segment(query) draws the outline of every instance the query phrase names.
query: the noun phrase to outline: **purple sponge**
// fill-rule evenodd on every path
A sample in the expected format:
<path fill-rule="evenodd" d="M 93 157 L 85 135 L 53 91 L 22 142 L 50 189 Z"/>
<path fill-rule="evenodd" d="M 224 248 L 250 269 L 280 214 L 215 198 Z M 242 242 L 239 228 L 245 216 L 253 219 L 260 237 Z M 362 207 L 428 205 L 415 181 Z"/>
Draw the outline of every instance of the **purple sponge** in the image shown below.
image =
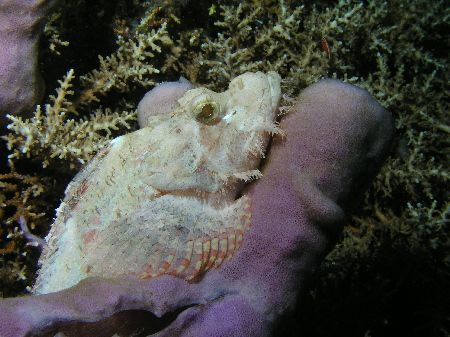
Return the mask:
<path fill-rule="evenodd" d="M 183 77 L 181 77 L 177 82 L 163 82 L 145 94 L 144 98 L 140 102 L 137 108 L 138 121 L 141 128 L 146 127 L 148 123 L 148 118 L 155 115 L 167 114 L 175 110 L 178 106 L 178 99 L 182 97 L 187 90 L 194 89 L 191 83 Z"/>
<path fill-rule="evenodd" d="M 28 113 L 28 117 L 34 109 L 34 106 L 43 94 L 43 83 L 38 68 L 38 44 L 41 31 L 41 25 L 50 7 L 58 0 L 0 0 L 0 7 L 0 128 L 0 135 L 4 132 L 3 127 L 6 123 L 6 114 L 21 114 Z"/>
<path fill-rule="evenodd" d="M 62 330 L 67 336 L 110 336 L 117 327 L 133 321 L 138 316 L 135 311 L 117 313 L 128 310 L 148 310 L 158 317 L 173 312 L 172 321 L 162 328 L 154 328 L 155 336 L 186 337 L 236 336 L 257 337 L 270 336 L 275 322 L 284 314 L 293 309 L 297 297 L 306 290 L 307 282 L 333 244 L 344 223 L 347 210 L 354 206 L 385 157 L 393 134 L 393 122 L 390 113 L 384 109 L 364 90 L 335 80 L 323 80 L 303 90 L 293 110 L 280 124 L 287 136 L 274 140 L 263 169 L 264 177 L 245 191 L 252 199 L 252 227 L 246 235 L 239 251 L 218 269 L 208 271 L 200 281 L 192 283 L 166 275 L 147 281 L 128 278 L 110 280 L 88 279 L 81 281 L 77 286 L 61 292 L 43 295 L 0 300 L 0 329 L 4 336 L 23 336 L 46 331 L 50 335 Z"/>

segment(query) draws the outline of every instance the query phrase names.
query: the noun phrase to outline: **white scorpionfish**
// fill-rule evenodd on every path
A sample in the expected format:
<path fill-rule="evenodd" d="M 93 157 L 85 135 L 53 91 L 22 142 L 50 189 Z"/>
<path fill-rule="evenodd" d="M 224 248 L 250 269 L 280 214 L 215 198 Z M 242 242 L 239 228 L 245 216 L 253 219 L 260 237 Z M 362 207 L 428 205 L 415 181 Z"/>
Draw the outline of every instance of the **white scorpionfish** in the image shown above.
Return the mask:
<path fill-rule="evenodd" d="M 237 199 L 245 181 L 257 178 L 261 175 L 257 168 L 271 134 L 279 132 L 274 121 L 280 97 L 280 78 L 277 73 L 244 73 L 232 80 L 227 91 L 220 94 L 202 87 L 189 90 L 178 101 L 179 105 L 172 113 L 150 117 L 146 127 L 113 140 L 77 175 L 67 188 L 40 260 L 41 267 L 34 289 L 34 293 L 48 293 L 67 288 L 90 276 L 112 277 L 122 275 L 135 275 L 142 278 L 151 278 L 164 274 L 175 275 L 193 282 L 209 269 L 218 267 L 239 248 L 250 225 L 249 198 L 244 196 Z"/>

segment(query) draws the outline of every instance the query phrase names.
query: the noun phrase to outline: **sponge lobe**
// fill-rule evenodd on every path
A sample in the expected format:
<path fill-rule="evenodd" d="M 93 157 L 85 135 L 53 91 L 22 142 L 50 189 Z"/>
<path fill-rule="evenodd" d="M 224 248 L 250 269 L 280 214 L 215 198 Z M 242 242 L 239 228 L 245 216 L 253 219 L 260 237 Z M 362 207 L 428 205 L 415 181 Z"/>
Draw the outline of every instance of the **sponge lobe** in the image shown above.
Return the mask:
<path fill-rule="evenodd" d="M 194 88 L 190 82 L 183 77 L 181 77 L 177 82 L 164 82 L 159 85 L 148 92 L 146 94 L 142 99 L 137 107 L 138 121 L 140 128 L 145 128 L 148 124 L 148 120 L 151 116 L 165 114 L 175 110 L 178 106 L 178 99 L 182 97 L 186 91 Z"/>

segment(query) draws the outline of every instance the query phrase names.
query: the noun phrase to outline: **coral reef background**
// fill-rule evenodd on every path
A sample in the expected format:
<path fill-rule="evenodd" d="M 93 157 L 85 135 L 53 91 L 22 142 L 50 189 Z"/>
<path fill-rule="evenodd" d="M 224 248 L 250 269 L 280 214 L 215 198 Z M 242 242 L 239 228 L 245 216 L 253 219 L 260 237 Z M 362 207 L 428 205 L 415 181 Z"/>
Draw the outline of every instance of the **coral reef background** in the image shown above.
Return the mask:
<path fill-rule="evenodd" d="M 445 336 L 450 333 L 449 286 L 450 261 L 448 173 L 449 153 L 448 96 L 449 92 L 448 63 L 450 9 L 445 1 L 406 0 L 386 1 L 286 1 L 257 0 L 240 3 L 236 1 L 212 1 L 62 0 L 46 23 L 40 47 L 41 72 L 46 83 L 46 99 L 29 121 L 16 116 L 10 118 L 9 133 L 3 137 L 0 168 L 0 294 L 4 297 L 24 294 L 33 282 L 39 250 L 28 239 L 30 235 L 45 236 L 68 181 L 110 138 L 137 128 L 135 108 L 142 95 L 158 82 L 178 79 L 180 75 L 195 83 L 221 91 L 230 79 L 246 71 L 278 71 L 283 78 L 284 110 L 288 110 L 299 91 L 322 77 L 334 77 L 365 88 L 386 108 L 393 113 L 396 121 L 396 140 L 389 159 L 368 192 L 356 216 L 350 219 L 338 244 L 322 265 L 310 290 L 302 300 L 297 311 L 279 324 L 279 336 L 392 336 Z M 28 228 L 19 224 L 19 217 L 25 218 Z"/>

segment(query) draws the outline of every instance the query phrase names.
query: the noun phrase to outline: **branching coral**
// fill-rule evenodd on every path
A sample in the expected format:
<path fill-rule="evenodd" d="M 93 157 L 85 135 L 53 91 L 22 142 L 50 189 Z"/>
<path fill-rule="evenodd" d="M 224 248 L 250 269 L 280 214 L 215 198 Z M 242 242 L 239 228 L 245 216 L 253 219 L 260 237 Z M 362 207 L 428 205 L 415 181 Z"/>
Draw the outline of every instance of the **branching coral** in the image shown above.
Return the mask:
<path fill-rule="evenodd" d="M 341 56 L 353 57 L 354 47 L 351 42 L 355 41 L 354 31 L 361 25 L 366 25 L 369 32 L 377 25 L 376 20 L 367 20 L 371 14 L 370 10 L 377 5 L 370 3 L 365 9 L 362 3 L 342 0 L 330 8 L 299 5 L 292 1 L 278 1 L 265 0 L 260 1 L 221 5 L 217 9 L 218 17 L 214 24 L 218 30 L 216 35 L 209 36 L 198 31 L 188 31 L 176 42 L 188 51 L 173 64 L 174 68 L 182 71 L 190 79 L 217 88 L 223 88 L 229 79 L 243 72 L 259 70 L 276 70 L 284 79 L 284 92 L 293 94 L 334 70 L 339 69 L 340 76 L 347 79 L 347 71 L 351 76 L 352 62 Z M 327 44 L 330 50 L 324 50 L 323 41 Z"/>
<path fill-rule="evenodd" d="M 44 214 L 37 211 L 35 205 L 33 203 L 43 192 L 45 188 L 44 186 L 37 177 L 28 175 L 21 175 L 13 171 L 12 173 L 0 175 L 0 186 L 1 190 L 0 199 L 0 218 L 8 225 L 19 219 L 19 216 L 24 216 L 30 220 L 31 229 L 35 227 L 35 221 L 43 216 Z M 13 207 L 16 211 L 11 215 L 7 217 L 5 215 L 7 207 Z"/>
<path fill-rule="evenodd" d="M 371 19 L 363 16 L 367 29 L 375 26 L 377 22 L 395 22 L 395 25 L 366 31 L 365 49 L 372 52 L 364 59 L 375 68 L 366 78 L 358 81 L 396 114 L 396 125 L 398 132 L 395 154 L 383 169 L 366 200 L 366 217 L 358 218 L 357 224 L 371 224 L 376 235 L 370 240 L 378 240 L 384 231 L 403 233 L 408 232 L 406 245 L 409 247 L 428 246 L 431 250 L 438 240 L 442 250 L 447 244 L 443 234 L 448 230 L 445 219 L 448 215 L 448 191 L 440 187 L 448 185 L 449 175 L 445 165 L 449 160 L 448 126 L 447 121 L 448 105 L 445 92 L 448 92 L 448 74 L 445 69 L 446 60 L 439 53 L 440 39 L 439 30 L 444 29 L 449 13 L 442 2 L 431 3 L 418 1 L 405 12 L 402 4 L 390 5 L 386 3 L 378 7 Z M 433 13 L 444 12 L 439 23 Z M 426 34 L 427 30 L 436 29 L 436 33 Z M 397 237 L 402 240 L 401 236 L 392 235 L 393 240 Z M 373 7 L 374 3 L 369 2 L 369 6 Z M 428 215 L 434 214 L 435 220 Z M 433 46 L 431 50 L 425 46 Z"/>
<path fill-rule="evenodd" d="M 23 229 L 19 227 L 18 222 L 20 216 L 26 219 L 28 227 L 26 230 L 42 235 L 48 230 L 49 218 L 44 214 L 50 207 L 42 197 L 46 194 L 49 201 L 47 190 L 50 189 L 51 183 L 50 179 L 42 179 L 37 176 L 24 175 L 14 172 L 5 174 L 0 174 L 0 219 L 2 226 L 0 229 L 0 273 L 1 277 L 0 288 L 0 295 L 6 296 L 10 296 L 19 291 L 27 285 L 31 285 L 33 278 L 33 267 L 35 264 L 36 252 L 25 239 Z"/>
<path fill-rule="evenodd" d="M 60 32 L 56 24 L 61 18 L 61 14 L 56 12 L 51 15 L 46 23 L 44 27 L 43 32 L 47 39 L 49 44 L 49 50 L 57 55 L 62 55 L 60 50 L 69 45 L 69 42 L 61 39 Z"/>
<path fill-rule="evenodd" d="M 285 91 L 294 88 L 298 92 L 299 88 L 311 83 L 325 75 L 328 59 L 320 48 L 321 32 L 308 32 L 303 29 L 305 15 L 304 6 L 295 6 L 284 1 L 274 2 L 268 1 L 259 1 L 256 5 L 249 2 L 243 2 L 236 5 L 222 5 L 217 9 L 221 17 L 213 23 L 219 29 L 216 37 L 208 37 L 195 41 L 195 35 L 189 35 L 188 41 L 181 39 L 176 42 L 180 44 L 196 44 L 201 47 L 197 55 L 188 54 L 188 59 L 181 57 L 175 66 L 183 71 L 191 80 L 198 81 L 216 88 L 223 88 L 228 81 L 235 76 L 246 71 L 267 70 L 275 70 L 285 78 Z M 315 21 L 314 16 L 309 16 L 306 20 Z"/>
<path fill-rule="evenodd" d="M 12 122 L 8 127 L 15 134 L 11 133 L 4 137 L 8 143 L 8 148 L 14 152 L 8 157 L 12 166 L 13 160 L 25 155 L 27 157 L 41 158 L 43 167 L 48 166 L 50 161 L 54 158 L 68 161 L 74 167 L 84 163 L 92 157 L 110 138 L 113 130 L 117 130 L 120 125 L 130 129 L 129 122 L 135 119 L 135 114 L 131 112 L 120 113 L 112 112 L 108 109 L 104 111 L 98 110 L 88 119 L 77 119 L 69 118 L 69 113 L 72 109 L 72 103 L 68 100 L 68 96 L 73 94 L 71 81 L 74 77 L 74 71 L 70 70 L 65 78 L 61 81 L 56 96 L 50 96 L 51 104 L 46 104 L 44 115 L 39 104 L 33 118 L 24 121 L 19 117 L 9 116 Z"/>
<path fill-rule="evenodd" d="M 106 94 L 113 88 L 121 93 L 130 90 L 130 84 L 134 83 L 146 87 L 153 86 L 155 82 L 151 75 L 160 73 L 159 71 L 149 60 L 162 50 L 159 44 L 170 46 L 172 43 L 167 31 L 167 24 L 163 23 L 157 31 L 153 30 L 141 33 L 137 28 L 131 38 L 119 35 L 117 41 L 118 48 L 115 53 L 105 58 L 99 56 L 100 65 L 99 70 L 94 70 L 90 73 L 81 77 L 82 84 L 87 88 L 81 94 L 81 101 L 85 104 L 99 100 L 97 96 Z"/>

